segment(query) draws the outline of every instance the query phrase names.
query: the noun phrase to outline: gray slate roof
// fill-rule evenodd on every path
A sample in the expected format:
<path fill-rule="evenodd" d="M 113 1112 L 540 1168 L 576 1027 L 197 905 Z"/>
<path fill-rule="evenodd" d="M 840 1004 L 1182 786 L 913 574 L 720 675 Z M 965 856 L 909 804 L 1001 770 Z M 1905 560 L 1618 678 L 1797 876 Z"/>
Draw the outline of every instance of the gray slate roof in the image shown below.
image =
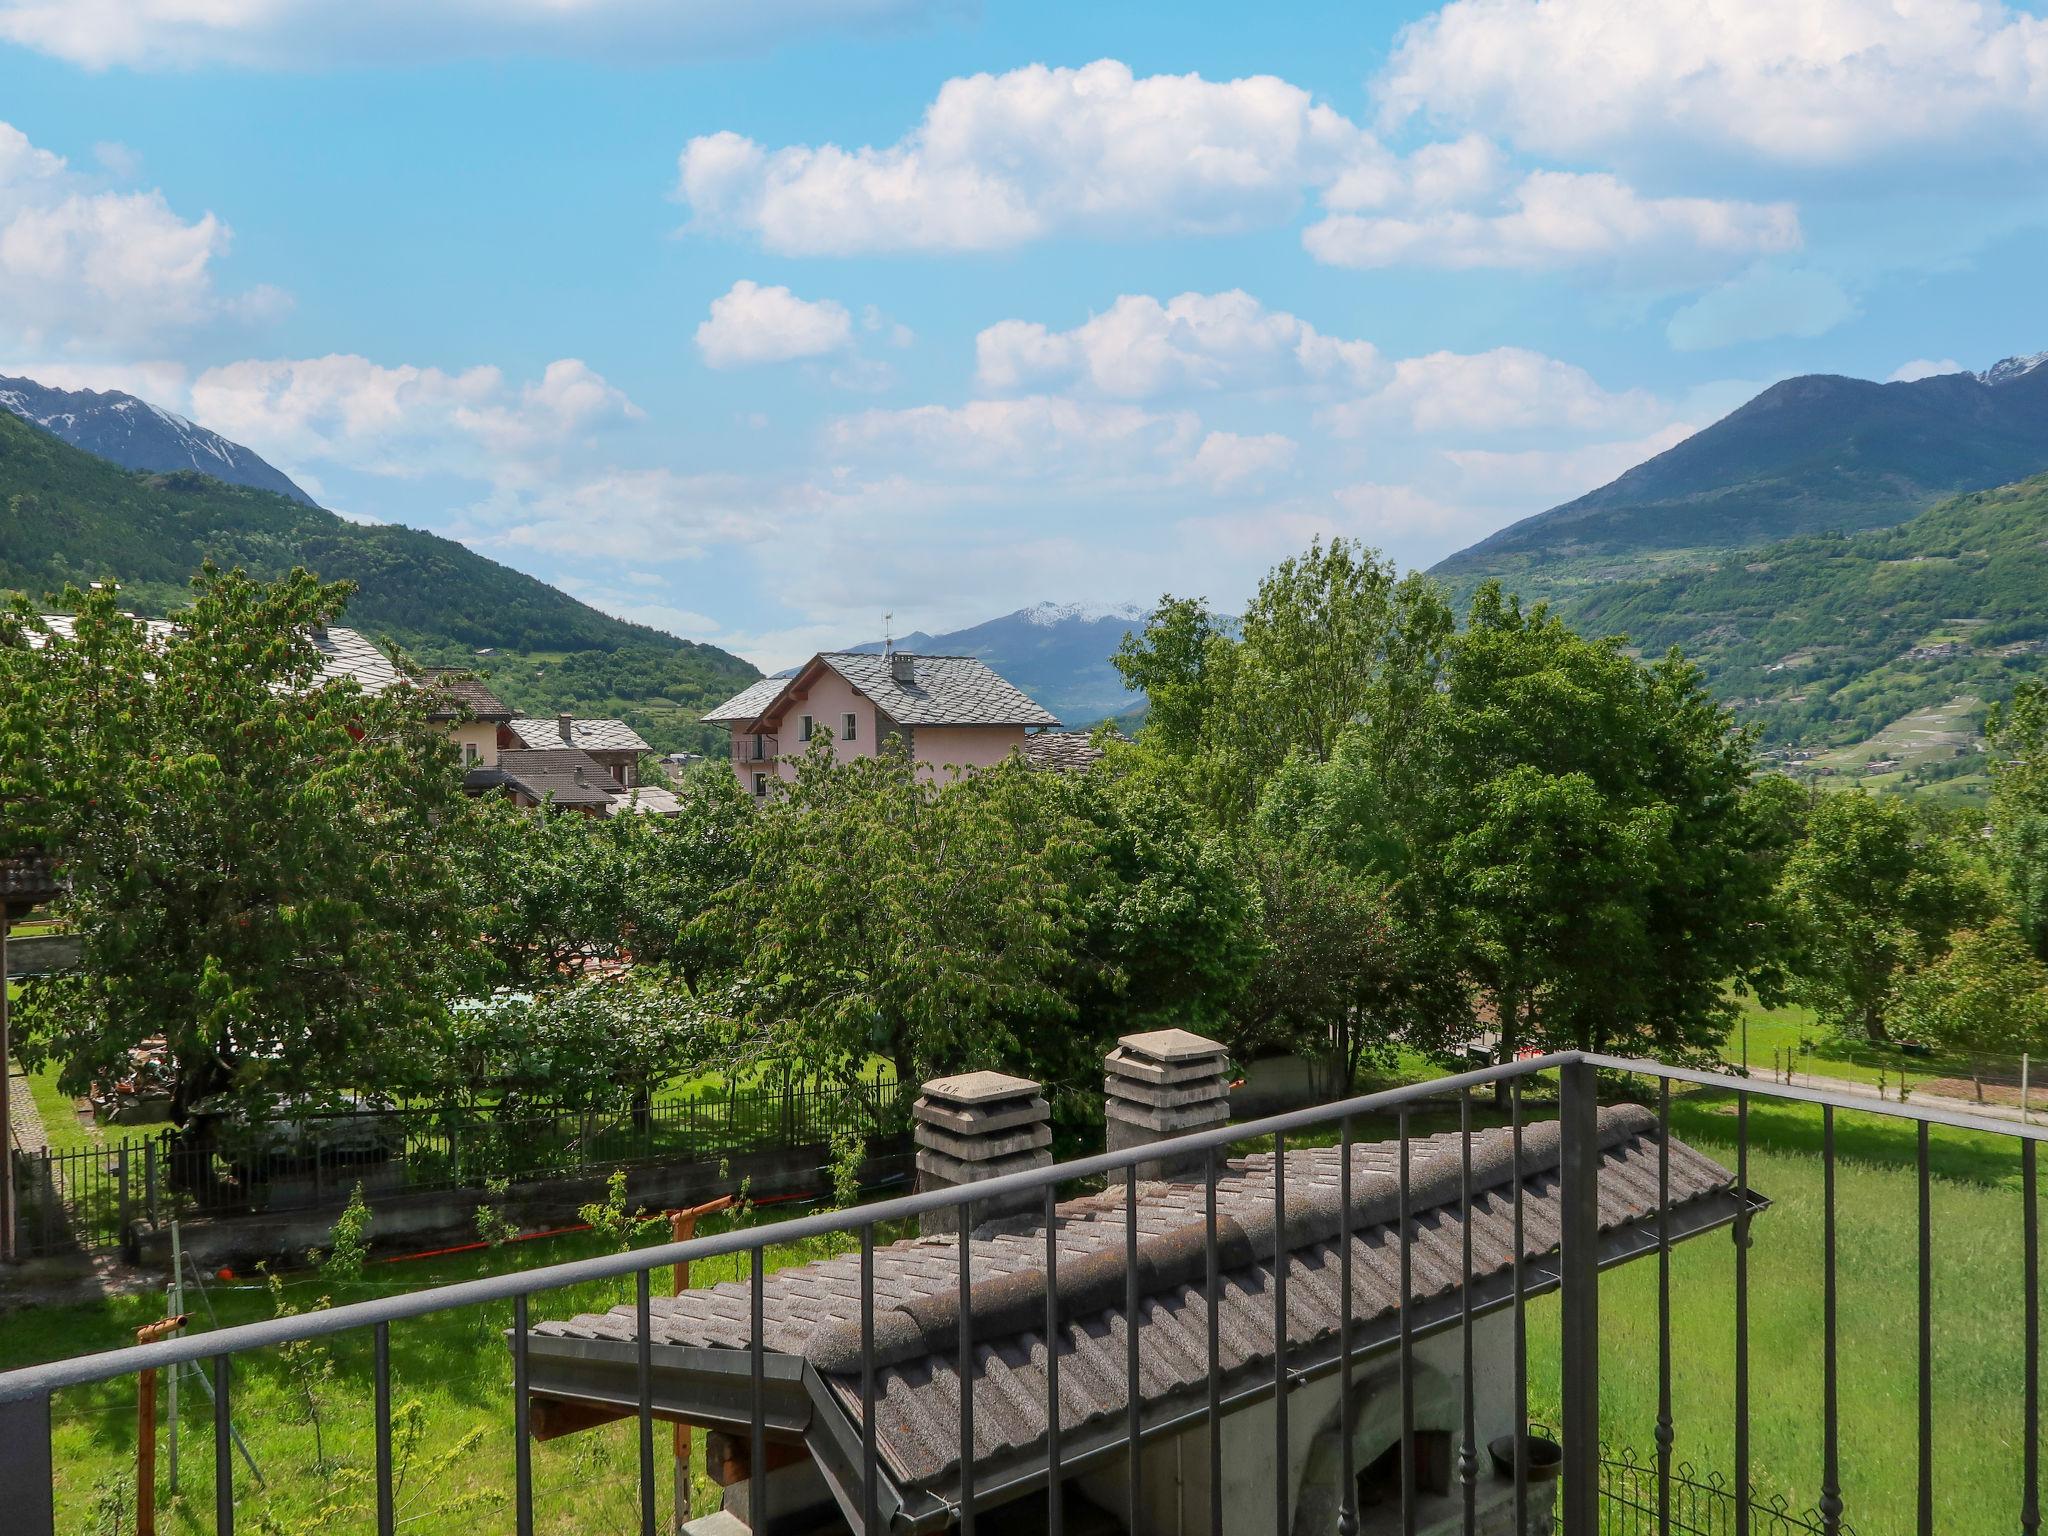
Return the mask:
<path fill-rule="evenodd" d="M 344 627 L 331 625 L 311 633 L 311 639 L 321 658 L 321 681 L 345 677 L 353 678 L 366 694 L 379 694 L 405 680 L 390 659 L 362 633 Z M 177 625 L 164 619 L 143 619 L 150 642 L 160 645 L 180 633 Z M 75 633 L 74 616 L 62 614 L 45 614 L 41 616 L 53 635 L 69 641 Z M 27 636 L 30 646 L 40 646 L 43 637 L 33 634 Z"/>
<path fill-rule="evenodd" d="M 611 751 L 652 752 L 652 747 L 622 720 L 575 719 L 571 723 L 571 741 L 564 744 L 557 719 L 512 718 L 509 728 L 529 749 L 558 749 L 567 744 L 582 752 Z"/>
<path fill-rule="evenodd" d="M 1102 758 L 1103 750 L 1092 743 L 1091 733 L 1078 731 L 1043 732 L 1027 737 L 1022 749 L 1024 759 L 1031 767 L 1055 769 L 1068 772 L 1086 771 Z"/>
<path fill-rule="evenodd" d="M 701 718 L 704 723 L 721 724 L 745 723 L 756 719 L 765 708 L 777 698 L 787 684 L 788 678 L 768 677 L 756 682 Z"/>
<path fill-rule="evenodd" d="M 958 1484 L 957 1238 L 902 1241 L 876 1250 L 877 1445 L 893 1481 L 951 1497 Z M 1043 1225 L 1019 1218 L 981 1226 L 972 1237 L 976 1350 L 975 1467 L 1015 1461 L 1043 1442 L 1046 1428 Z M 1067 1318 L 1059 1340 L 1062 1435 L 1120 1424 L 1126 1407 L 1122 1188 L 1059 1206 L 1060 1289 Z M 1140 1269 L 1151 1279 L 1140 1310 L 1141 1398 L 1147 1410 L 1180 1400 L 1198 1404 L 1208 1379 L 1204 1190 L 1198 1181 L 1139 1185 Z M 1273 1348 L 1273 1158 L 1261 1153 L 1229 1161 L 1218 1186 L 1219 1229 L 1229 1235 L 1218 1312 L 1221 1367 L 1227 1379 L 1269 1374 Z M 769 1352 L 799 1357 L 820 1374 L 832 1401 L 855 1427 L 861 1415 L 859 1258 L 852 1253 L 773 1273 L 764 1284 L 764 1344 Z M 1331 1350 L 1338 1323 L 1338 1150 L 1329 1147 L 1288 1153 L 1286 1188 L 1287 1335 L 1291 1359 L 1318 1345 Z M 1418 1305 L 1456 1297 L 1462 1287 L 1459 1140 L 1454 1133 L 1412 1143 L 1412 1293 Z M 1399 1245 L 1395 1182 L 1398 1142 L 1354 1146 L 1353 1326 L 1397 1316 Z M 1602 1111 L 1599 1222 L 1604 1235 L 1644 1224 L 1657 1208 L 1656 1120 L 1637 1105 Z M 742 1351 L 750 1346 L 749 1285 L 739 1281 L 651 1301 L 657 1370 L 688 1364 L 661 1347 Z M 1509 1131 L 1474 1135 L 1474 1290 L 1498 1281 L 1513 1265 L 1513 1182 Z M 1559 1243 L 1557 1125 L 1545 1121 L 1524 1129 L 1525 1254 L 1538 1259 Z M 1670 1160 L 1673 1213 L 1690 1215 L 1693 1231 L 1735 1213 L 1728 1171 L 1674 1140 Z M 551 1339 L 621 1343 L 620 1369 L 629 1372 L 636 1326 L 631 1306 L 534 1327 L 537 1357 Z"/>
<path fill-rule="evenodd" d="M 420 669 L 420 680 L 423 686 L 446 695 L 449 703 L 430 712 L 433 719 L 450 719 L 465 711 L 479 721 L 504 723 L 513 719 L 513 711 L 498 698 L 482 680 L 458 668 L 429 667 Z"/>
<path fill-rule="evenodd" d="M 895 722 L 909 726 L 1058 726 L 1059 720 L 976 657 L 912 655 L 913 682 L 897 683 L 891 672 L 892 658 L 879 653 L 821 653 L 817 659 L 837 672 Z"/>
<path fill-rule="evenodd" d="M 495 768 L 474 769 L 464 777 L 466 788 L 513 787 L 540 801 L 551 796 L 557 806 L 608 806 L 620 789 L 610 770 L 582 750 L 570 748 L 501 751 Z"/>

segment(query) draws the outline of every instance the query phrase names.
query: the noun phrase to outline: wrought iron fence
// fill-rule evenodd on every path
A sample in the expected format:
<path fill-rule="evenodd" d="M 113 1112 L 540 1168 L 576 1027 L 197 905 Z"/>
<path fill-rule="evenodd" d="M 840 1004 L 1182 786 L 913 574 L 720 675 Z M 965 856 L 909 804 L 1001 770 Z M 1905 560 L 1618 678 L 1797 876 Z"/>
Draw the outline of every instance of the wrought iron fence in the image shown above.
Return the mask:
<path fill-rule="evenodd" d="M 1668 1508 L 1660 1514 L 1658 1470 L 1654 1463 L 1643 1463 L 1630 1447 L 1613 1453 L 1603 1446 L 1600 1474 L 1601 1536 L 1769 1536 L 1821 1536 L 1830 1529 L 1838 1536 L 1854 1536 L 1853 1527 L 1842 1521 L 1829 1528 L 1816 1509 L 1799 1510 L 1781 1495 L 1767 1495 L 1753 1488 L 1747 1502 L 1738 1499 L 1735 1486 L 1716 1469 L 1703 1472 L 1684 1460 L 1670 1468 Z"/>
<path fill-rule="evenodd" d="M 1355 1368 L 1399 1385 L 1374 1411 L 1389 1413 L 1400 1530 L 1419 1528 L 1425 1443 L 1416 1416 L 1417 1343 L 1433 1333 L 1463 1339 L 1462 1423 L 1451 1491 L 1471 1532 L 1481 1476 L 1475 1422 L 1474 1317 L 1506 1309 L 1513 1319 L 1513 1381 L 1512 1481 L 1520 1531 L 1553 1494 L 1530 1486 L 1525 1304 L 1544 1291 L 1558 1294 L 1560 1408 L 1553 1466 L 1565 1536 L 1593 1536 L 1637 1514 L 1660 1530 L 1719 1532 L 1726 1491 L 1673 1462 L 1671 1255 L 1681 1217 L 1672 1197 L 1671 1083 L 1700 1083 L 1733 1096 L 1736 1165 L 1724 1204 L 1734 1225 L 1733 1484 L 1751 1486 L 1748 1109 L 1754 1099 L 1810 1102 L 1820 1110 L 1823 1224 L 1819 1499 L 1811 1517 L 1735 1500 L 1736 1530 L 1846 1536 L 1838 1381 L 1836 1111 L 1838 1106 L 1919 1123 L 1918 1445 L 1892 1447 L 1923 1536 L 1934 1536 L 1928 1125 L 2008 1136 L 2020 1153 L 2024 1351 L 2017 1528 L 2039 1528 L 2038 1145 L 2048 1130 L 1589 1053 L 1567 1052 L 871 1205 L 373 1300 L 0 1373 L 0 1501 L 11 1536 L 55 1536 L 53 1397 L 68 1389 L 206 1361 L 212 1386 L 214 1532 L 233 1536 L 240 1493 L 232 1456 L 238 1360 L 358 1330 L 370 1332 L 376 1439 L 375 1529 L 393 1536 L 392 1332 L 419 1318 L 510 1303 L 512 1524 L 519 1536 L 535 1531 L 535 1411 L 570 1408 L 631 1426 L 637 1442 L 638 1531 L 656 1536 L 656 1380 L 667 1417 L 678 1371 L 699 1370 L 717 1382 L 691 1423 L 716 1422 L 750 1478 L 808 1453 L 847 1524 L 864 1533 L 973 1532 L 977 1516 L 1010 1499 L 1040 1498 L 1048 1536 L 1082 1524 L 1081 1476 L 1129 1530 L 1147 1522 L 1148 1449 L 1208 1425 L 1205 1478 L 1191 1462 L 1186 1523 L 1225 1536 L 1266 1527 L 1267 1512 L 1238 1507 L 1226 1523 L 1225 1438 L 1243 1434 L 1231 1476 L 1293 1466 L 1287 1405 L 1307 1384 L 1334 1379 L 1340 1462 L 1330 1470 L 1337 1529 L 1357 1530 L 1364 1470 L 1354 1463 Z M 1600 1431 L 1602 1265 L 1655 1256 L 1659 1408 L 1653 1464 L 1603 1458 Z M 827 1364 L 789 1341 L 788 1293 L 778 1289 L 772 1350 L 766 1306 L 769 1249 L 823 1241 L 858 1249 L 807 1294 L 846 1300 Z M 673 1342 L 673 1310 L 657 1347 L 651 1296 L 654 1271 L 731 1256 L 748 1278 L 713 1309 L 739 1342 L 695 1350 Z M 1598 1118 L 1599 1068 L 1657 1082 L 1652 1176 L 1637 1162 L 1617 1173 Z M 1409 1107 L 1448 1089 L 1461 1092 L 1462 1170 L 1431 1164 L 1427 1210 L 1417 1210 L 1409 1153 Z M 623 1279 L 633 1294 L 587 1343 L 532 1326 L 531 1300 L 565 1287 Z M 1513 1159 L 1483 1210 L 1475 1198 L 1471 1092 L 1507 1083 Z M 1139 1243 L 1140 1167 L 1193 1161 L 1169 1244 Z M 910 1245 L 920 1284 L 878 1295 L 878 1229 L 943 1216 L 959 1238 Z M 1219 1211 L 1219 1168 L 1246 1138 L 1270 1142 L 1268 1186 L 1234 1185 L 1234 1198 L 1268 1201 L 1259 1231 Z M 1334 1134 L 1339 1185 L 1305 1208 L 1286 1199 L 1288 1142 Z M 954 1457 L 956 1484 L 920 1483 L 877 1436 L 884 1389 L 892 1435 L 914 1416 L 918 1446 Z M 1540 1167 L 1526 1163 L 1521 1085 L 1554 1072 L 1559 1114 Z M 976 1414 L 1036 1415 L 1028 1442 L 985 1456 Z M 1290 1270 L 1329 1314 L 1306 1347 L 1290 1336 Z M 904 1360 L 956 1383 L 913 1416 L 902 1401 Z M 1355 1130 L 1370 1116 L 1397 1132 L 1353 1189 Z M 1146 1396 L 1168 1352 L 1206 1368 L 1180 1396 Z M 1512 1262 L 1477 1275 L 1471 1235 L 1483 1223 L 1492 1241 L 1512 1232 Z M 1104 1394 L 1105 1411 L 1066 1414 L 1062 1357 L 1079 1370 L 1073 1392 Z M 1164 1295 L 1197 1320 L 1150 1349 Z M 1121 1243 L 1069 1249 L 1080 1208 Z M 1289 1479 L 1274 1476 L 1273 1536 L 1294 1532 Z M 974 1209 L 1021 1201 L 1028 1213 L 977 1235 Z M 1335 1222 L 1312 1263 L 1298 1247 L 1304 1217 Z M 1606 1191 L 1622 1188 L 1632 1213 L 1617 1227 L 1602 1216 Z M 768 1499 L 752 1509 L 751 1529 L 772 1536 L 779 1514 Z M 1094 1202 L 1060 1200 L 1061 1189 L 1106 1187 Z M 1363 1293 L 1396 1298 L 1359 1319 Z M 1232 1307 L 1228 1357 L 1218 1317 Z M 1242 1284 L 1264 1262 L 1266 1284 Z"/>
<path fill-rule="evenodd" d="M 126 1138 L 110 1145 L 67 1150 L 16 1150 L 17 1249 L 24 1256 L 117 1248 L 135 1220 L 325 1209 L 340 1206 L 359 1183 L 370 1197 L 589 1173 L 620 1166 L 712 1160 L 761 1151 L 827 1145 L 846 1135 L 874 1136 L 901 1126 L 904 1102 L 894 1078 L 880 1074 L 861 1083 L 733 1093 L 657 1095 L 638 1107 L 626 1103 L 596 1109 L 532 1103 L 309 1115 L 223 1132 L 202 1146 L 171 1130 Z"/>

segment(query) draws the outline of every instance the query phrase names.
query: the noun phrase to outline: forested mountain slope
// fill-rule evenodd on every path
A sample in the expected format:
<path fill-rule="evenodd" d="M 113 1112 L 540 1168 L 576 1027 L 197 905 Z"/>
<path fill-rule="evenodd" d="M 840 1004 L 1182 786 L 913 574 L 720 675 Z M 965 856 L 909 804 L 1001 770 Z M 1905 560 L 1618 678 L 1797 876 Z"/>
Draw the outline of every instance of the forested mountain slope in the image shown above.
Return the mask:
<path fill-rule="evenodd" d="M 346 578 L 359 584 L 348 622 L 423 659 L 474 666 L 512 706 L 535 714 L 563 710 L 626 717 L 663 749 L 712 741 L 694 716 L 760 676 L 752 665 L 724 651 L 610 617 L 532 577 L 498 564 L 449 539 L 394 525 L 360 525 L 282 495 L 224 483 L 191 471 L 157 474 L 128 472 L 0 411 L 0 586 L 49 602 L 66 582 L 117 578 L 137 610 L 161 614 L 183 601 L 185 581 L 204 558 L 273 576 L 301 563 L 329 580 Z"/>
<path fill-rule="evenodd" d="M 1678 645 L 1706 669 L 1715 690 L 1774 741 L 1820 745 L 1858 740 L 1911 712 L 1969 695 L 1985 702 L 2007 696 L 2015 679 L 2048 668 L 2048 474 L 2011 485 L 1955 497 L 1897 526 L 1851 534 L 1815 535 L 1777 542 L 1703 570 L 1593 588 L 1565 602 L 1561 612 L 1584 633 L 1625 633 L 1648 654 Z"/>

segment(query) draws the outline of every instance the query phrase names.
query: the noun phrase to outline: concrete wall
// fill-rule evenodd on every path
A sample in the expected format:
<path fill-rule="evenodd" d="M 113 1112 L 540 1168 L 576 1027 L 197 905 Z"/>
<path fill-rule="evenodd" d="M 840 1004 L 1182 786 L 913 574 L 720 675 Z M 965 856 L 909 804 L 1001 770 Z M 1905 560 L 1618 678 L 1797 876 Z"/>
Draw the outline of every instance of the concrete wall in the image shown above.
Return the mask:
<path fill-rule="evenodd" d="M 524 1231 L 575 1224 L 579 1207 L 605 1199 L 608 1171 L 515 1183 L 501 1202 L 480 1187 L 398 1194 L 365 1193 L 373 1214 L 368 1235 L 374 1247 L 391 1253 L 475 1241 L 477 1207 L 495 1203 Z M 698 1204 L 737 1190 L 744 1179 L 756 1201 L 779 1195 L 830 1191 L 830 1147 L 819 1146 L 735 1155 L 721 1163 L 713 1161 L 627 1167 L 628 1204 L 654 1211 Z M 316 1210 L 202 1218 L 180 1222 L 183 1247 L 207 1268 L 278 1258 L 299 1262 L 307 1248 L 325 1244 L 339 1207 Z M 861 1173 L 864 1186 L 899 1179 L 906 1194 L 911 1163 L 906 1140 L 877 1143 Z M 130 1248 L 136 1262 L 161 1268 L 169 1263 L 169 1229 L 139 1223 Z"/>
<path fill-rule="evenodd" d="M 464 762 L 475 766 L 496 767 L 499 755 L 499 728 L 495 723 L 472 720 L 450 723 L 449 734 Z M 476 751 L 473 759 L 468 753 L 472 747 Z"/>
<path fill-rule="evenodd" d="M 1021 749 L 1026 738 L 1024 727 L 952 727 L 918 726 L 912 730 L 912 748 L 915 759 L 926 774 L 943 774 L 946 768 L 986 768 L 1000 763 L 1013 751 Z"/>
<path fill-rule="evenodd" d="M 1297 1536 L 1336 1530 L 1342 1449 L 1337 1440 L 1340 1377 L 1333 1372 L 1298 1388 L 1290 1395 L 1287 1478 L 1291 1528 Z M 1138 1536 L 1202 1536 L 1209 1530 L 1209 1425 L 1204 1425 L 1147 1447 L 1143 1454 L 1143 1491 Z M 1227 1416 L 1223 1426 L 1224 1530 L 1272 1530 L 1276 1505 L 1275 1407 L 1269 1398 Z M 1497 1522 L 1504 1487 L 1486 1456 L 1486 1442 L 1513 1429 L 1512 1321 L 1505 1310 L 1475 1321 L 1476 1403 L 1481 1504 L 1494 1518 L 1480 1529 L 1511 1529 Z M 1461 1419 L 1462 1339 L 1455 1328 L 1416 1343 L 1415 1428 L 1452 1432 L 1453 1472 Z M 1400 1404 L 1396 1358 L 1390 1353 L 1353 1367 L 1354 1468 L 1363 1471 L 1400 1437 Z M 1117 1514 L 1125 1508 L 1128 1462 L 1120 1456 L 1075 1481 L 1086 1497 Z M 1363 1512 L 1359 1536 L 1400 1530 L 1397 1510 Z M 1427 1500 L 1418 1527 L 1428 1532 L 1462 1507 L 1455 1493 L 1440 1509 Z"/>

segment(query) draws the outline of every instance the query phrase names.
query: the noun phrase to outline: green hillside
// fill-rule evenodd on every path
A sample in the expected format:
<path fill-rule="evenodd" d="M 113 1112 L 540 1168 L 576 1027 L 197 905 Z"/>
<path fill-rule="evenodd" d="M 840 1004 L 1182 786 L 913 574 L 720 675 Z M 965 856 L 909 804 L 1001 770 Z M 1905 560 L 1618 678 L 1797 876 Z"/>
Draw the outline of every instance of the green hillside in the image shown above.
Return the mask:
<path fill-rule="evenodd" d="M 1935 780 L 1973 770 L 1968 726 L 1981 719 L 1982 705 L 2008 695 L 2015 679 L 2048 669 L 2048 474 L 2000 488 L 1953 497 L 1894 527 L 1843 535 L 1815 535 L 1773 543 L 1708 569 L 1590 589 L 1565 602 L 1562 612 L 1582 632 L 1624 633 L 1648 654 L 1678 645 L 1705 667 L 1716 691 L 1773 743 L 1819 750 L 1878 738 L 1877 756 L 1886 742 L 1939 741 L 1952 763 L 1926 766 Z"/>
<path fill-rule="evenodd" d="M 716 744 L 717 737 L 694 723 L 695 715 L 760 676 L 754 666 L 722 650 L 614 619 L 525 574 L 495 563 L 454 541 L 394 525 L 364 526 L 272 493 L 232 486 L 189 471 L 160 475 L 124 471 L 0 411 L 0 585 L 48 602 L 67 583 L 116 578 L 139 611 L 165 613 L 183 601 L 185 580 L 204 558 L 273 576 L 301 563 L 327 579 L 350 579 L 359 585 L 347 621 L 378 639 L 425 660 L 474 667 L 513 707 L 543 715 L 564 710 L 629 719 L 659 750 Z"/>

